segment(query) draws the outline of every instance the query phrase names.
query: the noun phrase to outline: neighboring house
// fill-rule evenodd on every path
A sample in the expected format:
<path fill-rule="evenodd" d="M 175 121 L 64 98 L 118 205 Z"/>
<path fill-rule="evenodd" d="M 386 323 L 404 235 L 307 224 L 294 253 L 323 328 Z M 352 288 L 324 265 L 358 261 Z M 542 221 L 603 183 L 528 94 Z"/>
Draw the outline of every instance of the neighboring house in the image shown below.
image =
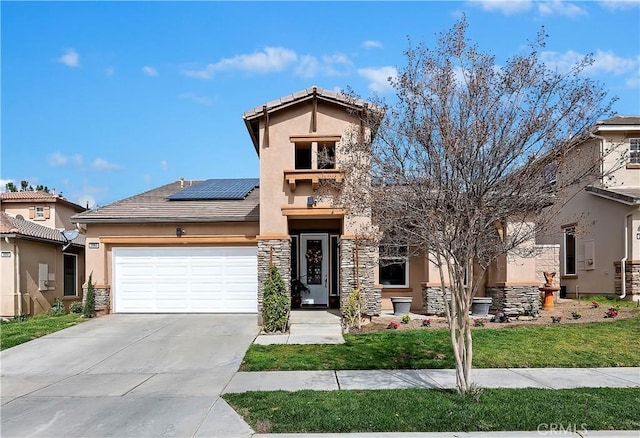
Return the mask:
<path fill-rule="evenodd" d="M 72 221 L 87 230 L 87 275 L 92 271 L 97 297 L 97 309 L 106 312 L 260 312 L 263 287 L 271 264 L 276 265 L 287 285 L 296 278 L 309 290 L 302 295 L 303 306 L 311 308 L 339 308 L 342 299 L 356 287 L 360 287 L 365 297 L 365 314 L 374 315 L 390 307 L 390 296 L 413 296 L 413 310 L 438 312 L 442 302 L 441 294 L 433 299 L 441 288 L 437 269 L 423 258 L 394 257 L 381 265 L 378 247 L 361 238 L 363 231 L 377 233 L 370 215 L 339 204 L 337 196 L 346 174 L 342 145 L 356 136 L 367 141 L 374 131 L 362 122 L 362 112 L 371 109 L 365 102 L 348 99 L 338 93 L 313 87 L 248 110 L 243 116 L 251 140 L 260 160 L 260 179 L 189 181 L 181 180 L 73 217 Z M 536 261 L 514 257 L 502 259 L 492 270 L 487 289 L 504 307 L 505 295 L 518 295 L 518 301 L 526 301 L 527 294 L 536 294 L 541 281 L 536 274 Z M 368 157 L 363 157 L 362 171 L 368 176 Z"/>
<path fill-rule="evenodd" d="M 640 117 L 615 117 L 598 123 L 592 130 L 590 139 L 574 148 L 569 163 L 579 162 L 583 156 L 591 157 L 595 154 L 605 156 L 601 176 L 559 196 L 557 214 L 546 240 L 561 243 L 560 267 L 561 273 L 560 285 L 569 297 L 596 295 L 617 295 L 640 301 Z"/>
<path fill-rule="evenodd" d="M 84 281 L 84 237 L 80 235 L 74 238 L 73 233 L 62 234 L 63 230 L 72 230 L 76 227 L 69 222 L 71 216 L 85 209 L 58 196 L 43 192 L 30 192 L 19 192 L 0 193 L 0 251 L 0 317 L 12 317 L 18 315 L 33 315 L 48 311 L 56 298 L 61 299 L 68 310 L 70 302 L 82 300 L 81 286 Z"/>

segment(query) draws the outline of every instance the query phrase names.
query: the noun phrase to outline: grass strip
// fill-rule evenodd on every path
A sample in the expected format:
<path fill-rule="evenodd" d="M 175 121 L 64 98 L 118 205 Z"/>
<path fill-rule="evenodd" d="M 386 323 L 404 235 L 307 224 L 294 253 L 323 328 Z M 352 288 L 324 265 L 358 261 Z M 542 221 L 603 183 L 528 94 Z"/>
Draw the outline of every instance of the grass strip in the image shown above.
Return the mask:
<path fill-rule="evenodd" d="M 55 316 L 48 314 L 43 314 L 28 318 L 26 321 L 18 320 L 12 320 L 0 323 L 0 351 L 37 338 L 83 322 L 84 320 L 79 314 L 70 314 L 59 316 Z"/>
<path fill-rule="evenodd" d="M 473 331 L 474 358 L 473 363 L 476 368 L 519 367 L 589 367 L 640 366 L 640 317 L 609 322 L 584 324 L 515 327 L 502 329 L 483 329 Z M 448 329 L 419 329 L 417 330 L 387 331 L 357 335 L 345 335 L 345 345 L 253 345 L 247 350 L 240 371 L 292 370 L 384 369 L 423 369 L 454 368 L 454 363 Z"/>
<path fill-rule="evenodd" d="M 632 430 L 640 428 L 640 419 L 636 413 L 640 400 L 640 393 L 637 388 L 582 388 L 562 390 L 532 389 L 484 389 L 477 399 L 459 396 L 455 391 L 416 389 L 353 391 L 248 392 L 240 394 L 226 394 L 222 397 L 259 433 L 339 433 L 364 432 L 526 431 L 547 430 L 553 425 L 579 431 L 600 430 Z"/>

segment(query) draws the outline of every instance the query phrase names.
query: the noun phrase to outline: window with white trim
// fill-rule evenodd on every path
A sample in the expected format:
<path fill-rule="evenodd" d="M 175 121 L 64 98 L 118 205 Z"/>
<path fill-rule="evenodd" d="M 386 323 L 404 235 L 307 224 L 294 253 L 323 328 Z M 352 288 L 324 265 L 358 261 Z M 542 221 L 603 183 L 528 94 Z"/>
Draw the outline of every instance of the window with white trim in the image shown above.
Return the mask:
<path fill-rule="evenodd" d="M 380 253 L 379 262 L 379 283 L 386 287 L 408 287 L 409 281 L 409 267 L 407 245 L 382 244 L 379 249 Z"/>
<path fill-rule="evenodd" d="M 576 246 L 575 227 L 568 227 L 564 229 L 563 235 L 564 251 L 563 257 L 564 265 L 564 275 L 576 275 Z"/>
<path fill-rule="evenodd" d="M 78 296 L 77 289 L 78 280 L 77 276 L 78 272 L 77 265 L 77 255 L 64 253 L 63 256 L 63 296 Z"/>
<path fill-rule="evenodd" d="M 36 206 L 35 209 L 35 219 L 45 219 L 45 207 L 43 206 Z"/>
<path fill-rule="evenodd" d="M 633 138 L 629 139 L 630 143 L 629 150 L 629 163 L 632 164 L 640 164 L 640 138 Z"/>

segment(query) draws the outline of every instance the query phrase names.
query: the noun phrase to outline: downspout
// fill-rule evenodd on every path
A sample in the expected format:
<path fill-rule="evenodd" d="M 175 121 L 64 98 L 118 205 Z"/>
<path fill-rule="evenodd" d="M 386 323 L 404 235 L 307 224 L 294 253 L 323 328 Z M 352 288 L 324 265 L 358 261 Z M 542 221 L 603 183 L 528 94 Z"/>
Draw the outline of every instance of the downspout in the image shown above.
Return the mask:
<path fill-rule="evenodd" d="M 14 239 L 13 243 L 10 242 L 8 237 L 5 237 L 5 243 L 13 245 L 13 250 L 15 258 L 14 266 L 16 278 L 14 286 L 14 295 L 17 290 L 18 300 L 18 316 L 21 317 L 23 313 L 22 310 L 22 297 L 20 285 L 21 284 L 20 265 L 20 257 L 19 248 Z"/>
<path fill-rule="evenodd" d="M 620 299 L 624 299 L 626 296 L 626 263 L 628 256 L 628 221 L 629 217 L 631 217 L 633 213 L 628 213 L 630 214 L 625 215 L 624 222 L 624 255 L 620 262 L 621 264 L 621 289 L 622 295 L 619 296 Z"/>

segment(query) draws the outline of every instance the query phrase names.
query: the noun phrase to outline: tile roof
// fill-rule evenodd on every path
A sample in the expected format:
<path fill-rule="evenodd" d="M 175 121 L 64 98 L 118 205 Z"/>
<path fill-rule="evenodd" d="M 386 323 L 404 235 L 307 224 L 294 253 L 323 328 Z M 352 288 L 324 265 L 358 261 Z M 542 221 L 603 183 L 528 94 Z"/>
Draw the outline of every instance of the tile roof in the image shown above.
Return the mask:
<path fill-rule="evenodd" d="M 166 197 L 194 184 L 198 184 L 203 181 L 195 181 L 191 183 L 183 181 L 177 181 L 116 202 L 111 204 L 75 215 L 71 219 L 73 223 L 157 223 L 180 222 L 228 222 L 259 221 L 259 188 L 252 190 L 244 200 L 168 200 Z"/>
<path fill-rule="evenodd" d="M 585 190 L 595 195 L 610 199 L 627 205 L 640 205 L 640 187 L 613 187 L 603 188 L 592 186 L 587 186 Z"/>
<path fill-rule="evenodd" d="M 41 225 L 24 219 L 20 219 L 1 212 L 0 215 L 0 234 L 5 235 L 14 235 L 29 238 L 48 241 L 55 243 L 66 244 L 67 242 L 60 230 Z M 71 242 L 76 245 L 84 246 L 85 242 L 85 236 L 80 235 Z"/>
<path fill-rule="evenodd" d="M 31 201 L 40 202 L 53 202 L 65 204 L 71 207 L 78 212 L 85 211 L 85 208 L 66 199 L 61 196 L 41 191 L 22 191 L 18 192 L 4 192 L 0 193 L 0 202 L 27 202 Z"/>
<path fill-rule="evenodd" d="M 618 116 L 598 122 L 597 125 L 604 126 L 627 125 L 640 125 L 640 116 Z"/>

